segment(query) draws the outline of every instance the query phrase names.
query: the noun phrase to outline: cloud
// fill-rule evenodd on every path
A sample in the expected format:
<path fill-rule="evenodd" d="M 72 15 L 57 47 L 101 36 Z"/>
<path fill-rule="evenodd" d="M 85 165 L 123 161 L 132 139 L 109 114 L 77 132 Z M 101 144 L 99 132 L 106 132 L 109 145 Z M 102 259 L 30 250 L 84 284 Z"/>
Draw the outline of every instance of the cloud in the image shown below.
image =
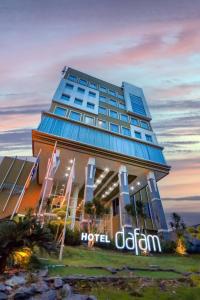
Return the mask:
<path fill-rule="evenodd" d="M 0 114 L 1 115 L 18 115 L 18 114 L 22 115 L 37 114 L 41 113 L 42 110 L 47 110 L 48 106 L 50 106 L 45 103 L 41 103 L 41 104 L 34 105 L 36 104 L 30 105 L 25 105 L 13 106 L 1 107 Z"/>
<path fill-rule="evenodd" d="M 171 99 L 163 101 L 150 102 L 150 108 L 151 110 L 155 110 L 156 112 L 160 110 L 181 111 L 186 109 L 193 110 L 200 110 L 200 99 L 182 100 L 183 99 L 177 100 L 169 100 Z M 198 85 L 198 89 L 200 85 L 200 83 L 199 82 Z"/>

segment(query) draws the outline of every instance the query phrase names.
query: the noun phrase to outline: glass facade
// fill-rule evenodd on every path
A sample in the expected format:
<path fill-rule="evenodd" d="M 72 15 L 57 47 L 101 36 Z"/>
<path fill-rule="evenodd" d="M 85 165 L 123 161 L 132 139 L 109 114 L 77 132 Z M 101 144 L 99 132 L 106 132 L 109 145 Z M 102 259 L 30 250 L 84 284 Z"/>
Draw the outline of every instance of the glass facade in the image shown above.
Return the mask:
<path fill-rule="evenodd" d="M 143 102 L 141 97 L 136 96 L 132 94 L 130 94 L 130 98 L 133 112 L 134 112 L 140 115 L 145 116 L 146 116 L 146 113 Z"/>
<path fill-rule="evenodd" d="M 162 149 L 140 142 L 128 139 L 122 136 L 118 136 L 105 131 L 106 132 L 102 131 L 97 128 L 93 128 L 85 126 L 81 124 L 70 122 L 70 120 L 61 120 L 51 116 L 44 115 L 38 130 L 42 132 L 48 133 L 56 136 L 65 138 L 85 144 L 105 149 L 111 151 L 134 157 L 140 158 L 145 160 L 152 161 L 157 163 L 166 164 L 162 153 Z M 74 120 L 81 121 L 81 114 L 75 112 L 70 112 L 70 118 Z"/>

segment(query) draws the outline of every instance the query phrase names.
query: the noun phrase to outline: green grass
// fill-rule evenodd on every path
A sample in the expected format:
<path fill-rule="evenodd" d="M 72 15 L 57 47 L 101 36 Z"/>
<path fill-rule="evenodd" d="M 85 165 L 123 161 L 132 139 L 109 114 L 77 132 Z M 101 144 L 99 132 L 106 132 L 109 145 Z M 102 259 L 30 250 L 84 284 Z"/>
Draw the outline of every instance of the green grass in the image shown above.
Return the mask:
<path fill-rule="evenodd" d="M 58 275 L 59 274 L 61 276 L 78 275 L 93 276 L 110 275 L 110 272 L 106 271 L 107 270 L 95 269 L 89 269 L 82 267 L 76 267 L 72 266 L 70 267 L 60 267 L 50 268 L 49 271 L 49 275 L 54 276 Z"/>
<path fill-rule="evenodd" d="M 167 269 L 171 268 L 176 270 L 182 272 L 200 271 L 200 255 L 193 255 L 182 257 L 175 255 L 160 255 L 150 257 L 140 256 L 136 256 L 132 254 L 108 250 L 104 250 L 96 248 L 95 250 L 89 250 L 83 247 L 65 247 L 64 254 L 62 262 L 59 262 L 57 258 L 49 258 L 49 264 L 62 264 L 66 265 L 79 267 L 92 266 L 101 266 L 120 267 L 124 266 L 137 267 L 148 267 L 151 265 L 157 265 L 162 268 Z"/>
<path fill-rule="evenodd" d="M 123 300 L 153 300 L 157 299 L 162 300 L 199 300 L 200 298 L 200 288 L 182 288 L 174 289 L 171 291 L 165 292 L 161 291 L 157 288 L 147 288 L 143 291 L 141 293 L 140 291 L 138 296 L 134 295 L 134 293 L 131 295 L 127 292 L 116 289 L 112 289 L 108 288 L 104 289 L 99 288 L 95 288 L 90 292 L 94 295 L 98 297 L 98 300 L 114 300 L 118 299 Z"/>

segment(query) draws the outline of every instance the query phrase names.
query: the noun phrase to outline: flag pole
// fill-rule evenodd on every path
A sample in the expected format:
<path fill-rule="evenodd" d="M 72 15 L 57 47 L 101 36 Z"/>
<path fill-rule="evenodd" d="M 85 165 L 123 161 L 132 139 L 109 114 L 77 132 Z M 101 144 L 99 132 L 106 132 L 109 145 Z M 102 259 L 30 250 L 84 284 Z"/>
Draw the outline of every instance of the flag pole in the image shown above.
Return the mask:
<path fill-rule="evenodd" d="M 53 156 L 57 145 L 57 141 L 56 140 L 53 151 L 51 158 L 48 159 L 47 170 L 46 174 L 45 175 L 45 182 L 44 189 L 42 193 L 42 197 L 38 212 L 38 217 L 40 218 L 41 213 L 44 201 L 46 191 L 47 187 L 47 183 L 48 183 L 49 176 L 51 169 L 53 160 Z"/>
<path fill-rule="evenodd" d="M 71 193 L 73 180 L 75 163 L 75 157 L 73 163 L 69 178 L 68 179 L 68 183 L 66 188 L 67 204 L 65 217 L 63 231 L 61 242 L 59 257 L 59 260 L 62 261 L 63 256 L 64 244 L 66 232 L 67 222 L 68 215 L 69 209 L 69 205 Z M 69 183 L 69 188 L 68 186 Z"/>

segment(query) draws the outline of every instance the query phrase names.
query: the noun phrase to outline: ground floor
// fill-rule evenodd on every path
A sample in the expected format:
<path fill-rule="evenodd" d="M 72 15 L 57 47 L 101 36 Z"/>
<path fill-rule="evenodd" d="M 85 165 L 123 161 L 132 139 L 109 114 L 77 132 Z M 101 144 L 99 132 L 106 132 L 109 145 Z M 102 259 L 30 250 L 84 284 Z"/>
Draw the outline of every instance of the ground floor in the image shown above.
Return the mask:
<path fill-rule="evenodd" d="M 53 137 L 47 136 L 47 140 L 37 135 L 33 137 L 33 157 L 25 158 L 21 157 L 15 158 L 6 157 L 1 159 L 0 172 L 0 218 L 12 217 L 17 214 L 24 214 L 30 207 L 34 213 L 37 213 L 47 219 L 59 217 L 59 218 L 66 217 L 63 213 L 59 215 L 55 213 L 60 209 L 67 209 L 68 226 L 73 230 L 76 228 L 81 229 L 83 224 L 92 222 L 98 232 L 107 234 L 112 238 L 117 231 L 124 227 L 136 227 L 146 232 L 155 232 L 167 239 L 168 229 L 166 221 L 158 186 L 158 181 L 168 174 L 169 167 L 147 161 L 129 158 L 115 153 L 84 146 L 57 140 Z M 89 211 L 85 209 L 91 203 L 93 204 Z M 105 208 L 103 214 L 100 205 Z"/>

